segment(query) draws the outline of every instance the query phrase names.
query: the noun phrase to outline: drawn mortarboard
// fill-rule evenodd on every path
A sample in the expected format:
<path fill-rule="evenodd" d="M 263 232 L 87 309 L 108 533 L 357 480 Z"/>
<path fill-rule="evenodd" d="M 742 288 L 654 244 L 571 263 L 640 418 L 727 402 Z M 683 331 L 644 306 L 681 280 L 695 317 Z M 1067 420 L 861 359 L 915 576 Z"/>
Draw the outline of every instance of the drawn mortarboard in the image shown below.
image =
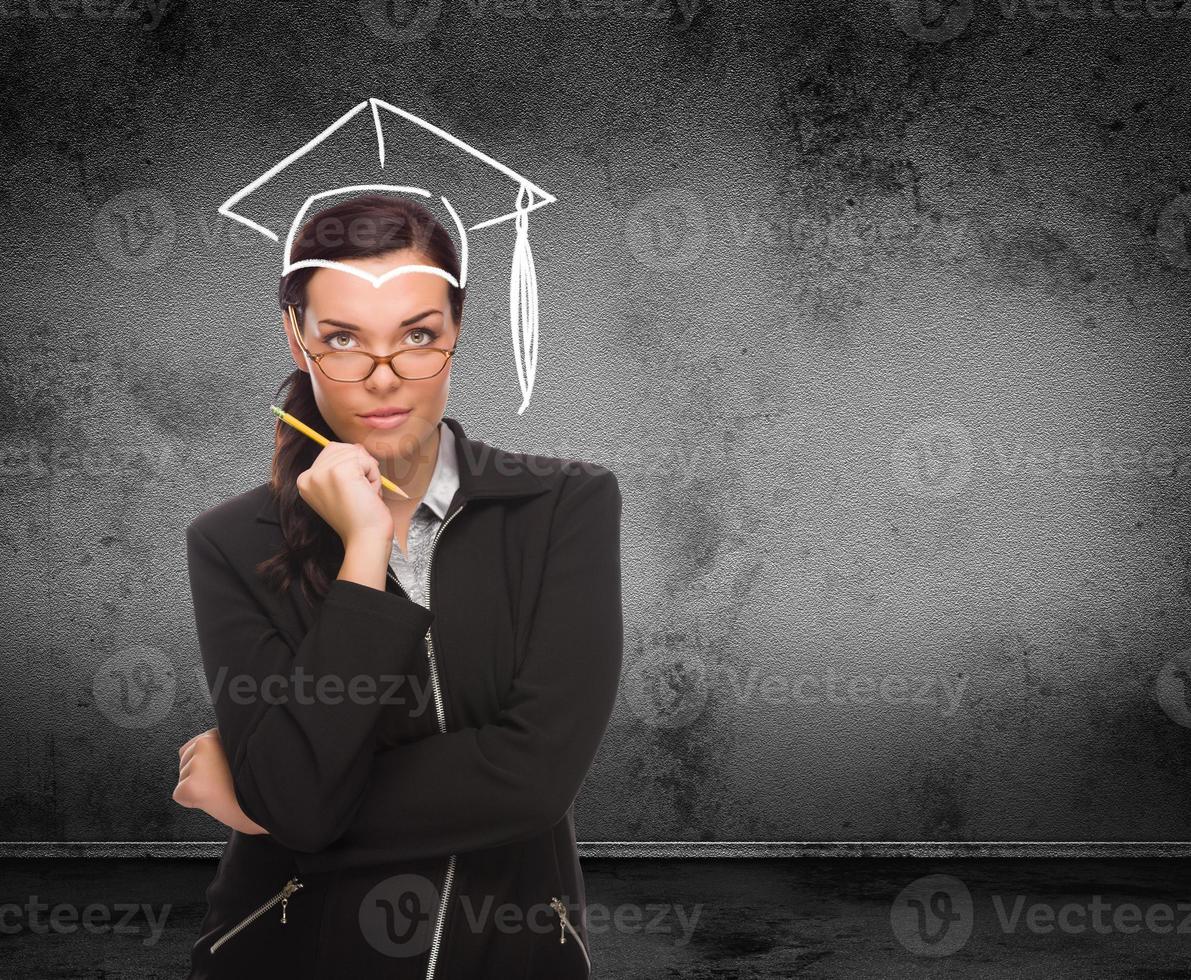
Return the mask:
<path fill-rule="evenodd" d="M 219 212 L 276 242 L 285 241 L 281 276 L 305 266 L 337 268 L 372 282 L 375 287 L 406 271 L 432 271 L 460 288 L 467 284 L 469 233 L 513 220 L 515 233 L 510 280 L 510 320 L 514 355 L 523 399 L 518 415 L 529 405 L 535 376 L 538 345 L 538 305 L 536 272 L 528 238 L 528 216 L 532 211 L 555 201 L 555 197 L 503 164 L 425 120 L 377 98 L 370 98 L 351 109 L 311 140 L 239 190 L 220 206 Z M 460 280 L 440 269 L 417 265 L 400 265 L 377 276 L 343 263 L 317 258 L 290 263 L 292 245 L 307 215 L 338 202 L 333 198 L 380 191 L 411 194 L 424 198 L 429 206 L 440 200 L 449 218 L 442 223 L 456 232 L 460 263 Z"/>

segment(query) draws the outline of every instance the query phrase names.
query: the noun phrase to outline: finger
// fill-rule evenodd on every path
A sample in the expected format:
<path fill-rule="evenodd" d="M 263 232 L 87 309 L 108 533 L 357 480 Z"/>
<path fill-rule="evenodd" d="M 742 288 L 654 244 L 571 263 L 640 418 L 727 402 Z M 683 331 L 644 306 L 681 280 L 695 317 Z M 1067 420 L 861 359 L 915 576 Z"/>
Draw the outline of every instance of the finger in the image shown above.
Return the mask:
<path fill-rule="evenodd" d="M 200 735 L 195 737 L 185 749 L 180 758 L 180 767 L 184 765 L 197 755 L 202 748 L 202 743 L 209 740 Z"/>
<path fill-rule="evenodd" d="M 322 461 L 323 465 L 334 462 L 346 454 L 350 454 L 353 449 L 354 444 L 349 443 L 331 442 L 322 449 L 316 458 L 316 463 Z"/>
<path fill-rule="evenodd" d="M 368 451 L 361 446 L 359 446 L 364 473 L 372 486 L 379 492 L 381 487 L 379 462 Z"/>
<path fill-rule="evenodd" d="M 334 474 L 338 480 L 344 481 L 344 485 L 353 483 L 362 476 L 374 485 L 379 486 L 379 465 L 364 450 L 359 453 L 350 453 L 332 464 Z"/>
<path fill-rule="evenodd" d="M 309 474 L 318 474 L 333 467 L 342 456 L 342 444 L 331 443 L 320 451 L 309 468 L 305 472 Z"/>
<path fill-rule="evenodd" d="M 196 741 L 196 740 L 205 736 L 209 736 L 213 733 L 218 734 L 218 729 L 216 726 L 194 736 L 181 746 L 178 753 L 181 755 L 184 749 Z"/>

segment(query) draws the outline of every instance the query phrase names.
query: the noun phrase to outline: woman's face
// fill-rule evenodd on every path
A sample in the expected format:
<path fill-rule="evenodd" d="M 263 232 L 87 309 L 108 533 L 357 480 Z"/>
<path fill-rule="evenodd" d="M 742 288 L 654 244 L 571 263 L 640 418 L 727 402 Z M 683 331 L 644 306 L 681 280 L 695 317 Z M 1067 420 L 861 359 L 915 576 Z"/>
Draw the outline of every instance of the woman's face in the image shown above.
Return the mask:
<path fill-rule="evenodd" d="M 405 272 L 376 287 L 371 282 L 338 269 L 320 268 L 308 282 L 302 338 L 311 354 L 334 350 L 361 350 L 380 355 L 420 347 L 453 348 L 460 328 L 451 315 L 447 280 L 433 273 Z M 377 460 L 396 459 L 414 460 L 416 454 L 428 450 L 448 401 L 451 361 L 434 377 L 416 380 L 400 379 L 388 365 L 378 364 L 365 381 L 345 382 L 332 380 L 304 356 L 294 339 L 286 316 L 286 332 L 296 366 L 309 373 L 318 408 L 340 442 L 361 443 Z M 426 258 L 407 250 L 365 259 L 339 260 L 378 276 L 400 264 L 430 264 Z M 361 417 L 382 407 L 405 409 L 409 413 L 387 424 Z"/>

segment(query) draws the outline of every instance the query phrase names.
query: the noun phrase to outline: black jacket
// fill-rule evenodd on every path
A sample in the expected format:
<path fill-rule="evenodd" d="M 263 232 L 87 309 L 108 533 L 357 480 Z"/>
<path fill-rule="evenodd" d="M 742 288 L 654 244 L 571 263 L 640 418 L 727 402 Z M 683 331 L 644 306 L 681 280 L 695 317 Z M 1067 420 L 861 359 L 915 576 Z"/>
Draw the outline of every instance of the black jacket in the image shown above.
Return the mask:
<path fill-rule="evenodd" d="M 460 484 L 434 544 L 429 610 L 409 599 L 390 571 L 386 591 L 335 578 L 324 600 L 311 607 L 295 584 L 283 595 L 269 588 L 253 567 L 282 548 L 277 506 L 267 482 L 203 512 L 187 528 L 188 561 L 199 644 L 218 726 L 241 807 L 268 835 L 232 833 L 207 894 L 208 910 L 192 952 L 191 978 L 290 977 L 584 978 L 590 975 L 583 880 L 574 835 L 573 803 L 610 719 L 619 679 L 623 644 L 620 567 L 620 491 L 613 472 L 589 462 L 509 452 L 466 437 L 457 419 L 445 417 L 456 436 Z"/>

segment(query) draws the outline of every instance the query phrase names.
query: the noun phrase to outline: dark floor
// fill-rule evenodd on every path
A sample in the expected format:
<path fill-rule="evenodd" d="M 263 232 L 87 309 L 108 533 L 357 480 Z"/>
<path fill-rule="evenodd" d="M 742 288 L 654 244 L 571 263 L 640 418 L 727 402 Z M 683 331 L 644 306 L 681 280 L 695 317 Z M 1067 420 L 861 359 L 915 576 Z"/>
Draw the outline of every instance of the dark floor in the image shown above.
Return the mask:
<path fill-rule="evenodd" d="M 1191 978 L 1191 860 L 798 859 L 778 860 L 584 860 L 596 978 L 760 978 L 797 976 L 821 978 L 982 977 L 1015 978 Z M 214 861 L 4 860 L 0 860 L 0 980 L 35 978 L 184 978 L 190 945 L 196 937 Z"/>

